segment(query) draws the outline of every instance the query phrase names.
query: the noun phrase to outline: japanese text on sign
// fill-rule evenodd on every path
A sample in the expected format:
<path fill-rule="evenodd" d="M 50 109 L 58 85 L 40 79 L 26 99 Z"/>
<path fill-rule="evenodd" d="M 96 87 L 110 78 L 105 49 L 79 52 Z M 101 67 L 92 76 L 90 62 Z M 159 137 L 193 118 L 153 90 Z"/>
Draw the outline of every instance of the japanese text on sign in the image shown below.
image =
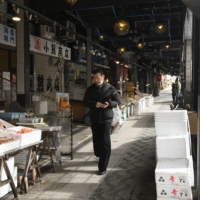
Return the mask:
<path fill-rule="evenodd" d="M 42 38 L 37 37 L 32 35 L 30 35 L 29 43 L 31 52 L 32 51 L 37 52 L 48 55 L 56 57 L 62 57 L 62 58 L 67 60 L 71 60 L 71 49 L 67 47 L 61 45 L 44 39 Z"/>
<path fill-rule="evenodd" d="M 2 24 L 0 24 L 0 43 L 12 46 L 16 46 L 16 33 L 15 29 L 9 27 Z"/>

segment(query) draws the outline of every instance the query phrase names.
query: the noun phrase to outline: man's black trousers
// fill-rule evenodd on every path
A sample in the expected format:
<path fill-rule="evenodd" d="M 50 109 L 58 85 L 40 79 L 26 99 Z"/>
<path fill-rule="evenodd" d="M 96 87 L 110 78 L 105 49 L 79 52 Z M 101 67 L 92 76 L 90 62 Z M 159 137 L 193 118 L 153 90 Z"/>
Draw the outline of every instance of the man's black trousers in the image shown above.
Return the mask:
<path fill-rule="evenodd" d="M 111 139 L 110 141 L 111 124 L 109 123 L 105 123 L 101 124 L 93 123 L 91 127 L 92 129 L 93 139 L 94 153 L 99 159 L 98 167 L 100 172 L 106 171 L 110 156 L 111 152 Z"/>

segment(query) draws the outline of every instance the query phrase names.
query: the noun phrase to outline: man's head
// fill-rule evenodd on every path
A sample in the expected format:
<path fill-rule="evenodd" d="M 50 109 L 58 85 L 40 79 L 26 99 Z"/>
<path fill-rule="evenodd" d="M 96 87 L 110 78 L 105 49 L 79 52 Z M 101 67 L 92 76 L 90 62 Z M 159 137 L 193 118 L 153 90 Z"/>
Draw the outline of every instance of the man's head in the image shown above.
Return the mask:
<path fill-rule="evenodd" d="M 100 69 L 95 69 L 94 71 L 93 69 L 92 75 L 93 73 L 93 77 L 95 84 L 100 85 L 102 85 L 104 81 L 105 76 L 104 75 L 103 71 Z"/>

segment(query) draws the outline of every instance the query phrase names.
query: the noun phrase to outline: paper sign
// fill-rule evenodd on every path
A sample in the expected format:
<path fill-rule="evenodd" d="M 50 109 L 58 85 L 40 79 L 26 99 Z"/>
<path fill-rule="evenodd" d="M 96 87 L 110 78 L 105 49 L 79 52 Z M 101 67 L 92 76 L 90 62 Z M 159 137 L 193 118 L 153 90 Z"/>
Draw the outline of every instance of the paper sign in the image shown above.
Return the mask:
<path fill-rule="evenodd" d="M 47 106 L 48 107 L 47 105 L 47 101 L 41 101 L 40 104 L 40 114 L 47 114 L 48 110 Z"/>

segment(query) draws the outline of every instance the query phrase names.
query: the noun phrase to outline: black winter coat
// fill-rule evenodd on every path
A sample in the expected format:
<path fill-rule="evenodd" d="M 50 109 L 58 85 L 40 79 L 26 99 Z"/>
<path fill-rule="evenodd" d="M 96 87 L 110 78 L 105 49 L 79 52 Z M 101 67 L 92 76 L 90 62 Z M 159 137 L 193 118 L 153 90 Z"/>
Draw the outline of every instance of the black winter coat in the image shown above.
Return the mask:
<path fill-rule="evenodd" d="M 116 90 L 113 86 L 106 82 L 105 81 L 103 85 L 101 88 L 99 87 L 95 84 L 91 85 L 86 91 L 83 101 L 85 106 L 90 108 L 90 110 L 96 109 L 95 110 L 90 116 L 89 115 L 91 123 L 112 123 L 113 116 L 113 112 L 112 108 L 117 107 L 119 100 L 118 94 Z M 100 103 L 109 102 L 109 106 L 106 108 L 96 108 L 96 102 L 102 102 Z"/>

